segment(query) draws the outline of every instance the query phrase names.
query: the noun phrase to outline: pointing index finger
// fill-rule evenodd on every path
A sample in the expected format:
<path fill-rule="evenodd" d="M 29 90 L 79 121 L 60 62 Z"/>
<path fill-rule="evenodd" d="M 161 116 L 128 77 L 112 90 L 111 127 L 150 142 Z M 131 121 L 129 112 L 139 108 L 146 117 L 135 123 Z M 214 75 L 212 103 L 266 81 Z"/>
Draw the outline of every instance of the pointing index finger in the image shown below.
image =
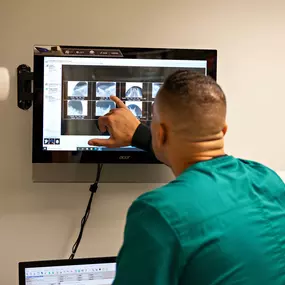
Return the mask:
<path fill-rule="evenodd" d="M 111 97 L 110 95 L 110 99 L 116 103 L 117 107 L 126 109 L 128 107 L 117 97 L 112 95 Z"/>

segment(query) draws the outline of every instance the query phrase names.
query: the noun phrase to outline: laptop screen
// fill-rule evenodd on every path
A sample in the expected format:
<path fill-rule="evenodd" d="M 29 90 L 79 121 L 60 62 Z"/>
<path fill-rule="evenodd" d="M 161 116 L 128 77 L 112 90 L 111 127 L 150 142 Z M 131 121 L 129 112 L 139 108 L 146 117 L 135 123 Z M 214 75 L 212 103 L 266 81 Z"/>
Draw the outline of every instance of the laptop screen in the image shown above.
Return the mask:
<path fill-rule="evenodd" d="M 110 285 L 114 281 L 116 268 L 116 263 L 114 262 L 112 263 L 83 264 L 73 265 L 63 265 L 49 266 L 31 267 L 25 268 L 25 283 L 22 285 L 101 285 L 105 284 Z"/>

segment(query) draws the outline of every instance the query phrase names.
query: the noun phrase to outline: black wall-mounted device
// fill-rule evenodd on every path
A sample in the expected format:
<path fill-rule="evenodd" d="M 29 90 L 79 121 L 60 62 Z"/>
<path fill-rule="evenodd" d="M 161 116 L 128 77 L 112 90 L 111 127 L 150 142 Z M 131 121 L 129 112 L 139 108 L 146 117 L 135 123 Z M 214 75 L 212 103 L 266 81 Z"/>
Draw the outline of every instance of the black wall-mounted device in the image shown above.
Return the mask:
<path fill-rule="evenodd" d="M 33 96 L 32 86 L 33 76 L 33 72 L 31 72 L 31 68 L 27 65 L 23 64 L 18 66 L 17 71 L 17 104 L 20 109 L 24 110 L 28 110 L 32 106 Z"/>

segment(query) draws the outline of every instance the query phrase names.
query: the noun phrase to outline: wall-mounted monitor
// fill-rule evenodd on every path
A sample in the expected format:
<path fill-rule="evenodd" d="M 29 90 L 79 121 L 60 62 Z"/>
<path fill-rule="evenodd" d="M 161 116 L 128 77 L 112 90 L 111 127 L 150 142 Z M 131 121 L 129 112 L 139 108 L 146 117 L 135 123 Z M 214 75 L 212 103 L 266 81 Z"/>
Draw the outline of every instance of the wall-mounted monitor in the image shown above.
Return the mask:
<path fill-rule="evenodd" d="M 33 163 L 71 162 L 90 163 L 159 163 L 153 156 L 132 146 L 122 148 L 112 149 L 101 147 L 92 147 L 88 145 L 88 141 L 93 138 L 107 138 L 109 133 L 101 133 L 98 127 L 98 118 L 117 106 L 110 99 L 110 95 L 114 95 L 120 98 L 132 112 L 142 123 L 150 125 L 152 118 L 152 105 L 160 87 L 167 76 L 179 69 L 189 69 L 209 75 L 216 79 L 217 52 L 212 50 L 171 49 L 157 48 L 130 48 L 108 47 L 42 46 L 36 46 L 34 50 L 34 89 L 35 93 L 33 115 Z M 121 159 L 128 156 L 127 160 Z"/>

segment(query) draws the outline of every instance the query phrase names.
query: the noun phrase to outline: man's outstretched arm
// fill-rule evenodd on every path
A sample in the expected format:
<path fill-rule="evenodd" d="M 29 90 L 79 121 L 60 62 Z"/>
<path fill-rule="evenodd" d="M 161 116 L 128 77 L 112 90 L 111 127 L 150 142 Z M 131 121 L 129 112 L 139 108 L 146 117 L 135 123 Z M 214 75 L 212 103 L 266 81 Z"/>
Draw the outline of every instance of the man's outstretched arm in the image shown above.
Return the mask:
<path fill-rule="evenodd" d="M 152 141 L 151 132 L 149 127 L 143 124 L 140 124 L 137 128 L 133 136 L 132 141 L 132 146 L 139 148 L 148 152 L 153 153 L 152 145 Z"/>
<path fill-rule="evenodd" d="M 99 118 L 99 128 L 102 133 L 108 131 L 111 136 L 107 139 L 93 139 L 89 141 L 89 145 L 100 146 L 104 146 L 110 148 L 115 148 L 127 146 L 131 145 L 149 152 L 153 153 L 151 141 L 151 133 L 150 129 L 146 126 L 140 123 L 140 122 L 127 107 L 119 98 L 115 96 L 109 97 L 117 104 L 117 108 L 112 110 L 107 114 Z"/>

